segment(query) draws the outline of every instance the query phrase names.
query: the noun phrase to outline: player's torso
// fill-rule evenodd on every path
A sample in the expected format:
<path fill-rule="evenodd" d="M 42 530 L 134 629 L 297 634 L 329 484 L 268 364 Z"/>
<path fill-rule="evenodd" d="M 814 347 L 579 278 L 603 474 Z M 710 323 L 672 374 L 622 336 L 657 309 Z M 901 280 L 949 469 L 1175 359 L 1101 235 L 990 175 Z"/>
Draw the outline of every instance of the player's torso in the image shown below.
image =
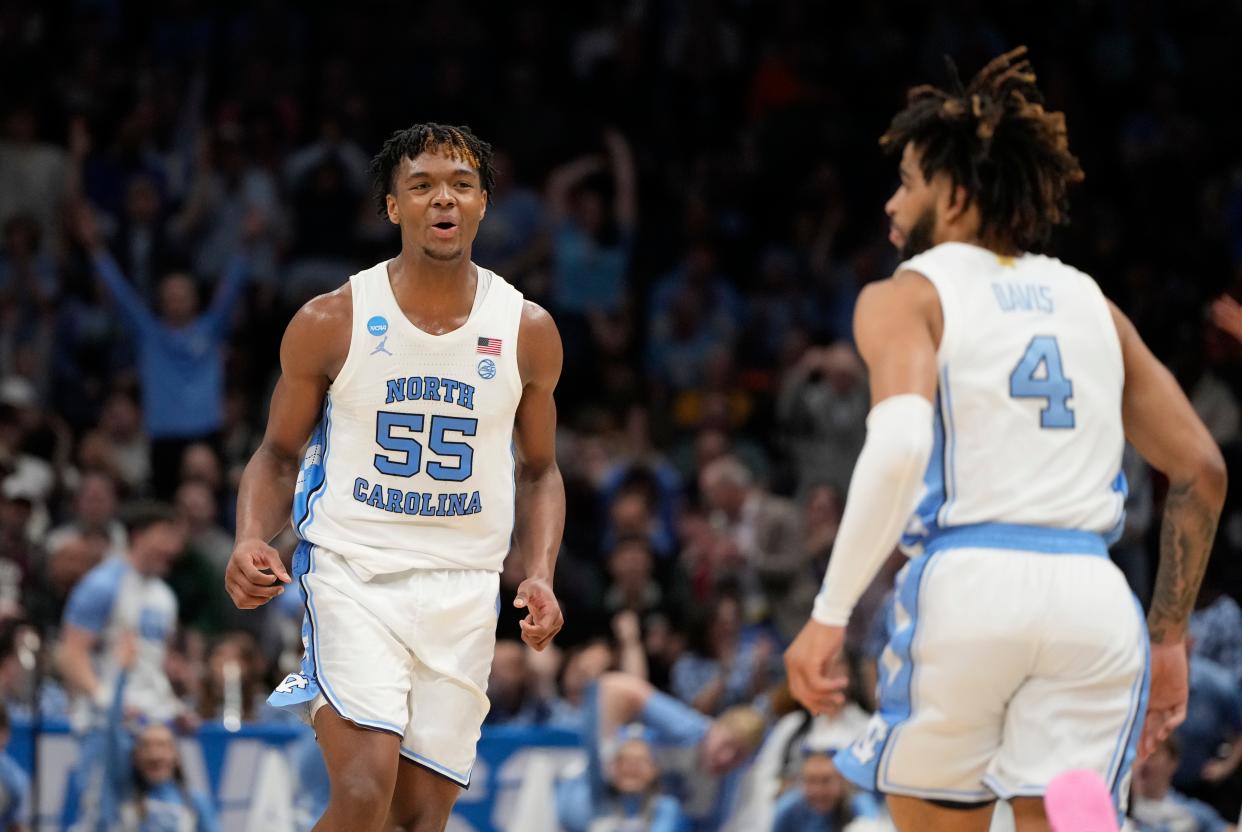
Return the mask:
<path fill-rule="evenodd" d="M 384 263 L 352 276 L 353 318 L 350 351 L 341 370 L 328 392 L 323 419 L 309 443 L 295 493 L 293 522 L 300 537 L 343 554 L 363 577 L 415 568 L 471 568 L 500 570 L 512 530 L 514 492 L 513 423 L 522 388 L 517 361 L 517 338 L 524 299 L 518 291 L 490 271 L 479 268 L 478 293 L 467 323 L 453 332 L 435 337 L 413 326 L 395 302 Z"/>
<path fill-rule="evenodd" d="M 1118 337 L 1104 297 L 1092 279 L 1052 258 L 1036 255 L 1008 258 L 965 244 L 944 244 L 912 259 L 901 267 L 926 275 L 937 288 L 945 320 L 938 356 L 940 377 L 936 410 L 936 442 L 922 498 L 903 544 L 912 552 L 943 527 L 1002 523 L 1114 533 L 1122 522 L 1125 484 L 1120 467 L 1125 442 L 1120 413 L 1124 373 Z"/>

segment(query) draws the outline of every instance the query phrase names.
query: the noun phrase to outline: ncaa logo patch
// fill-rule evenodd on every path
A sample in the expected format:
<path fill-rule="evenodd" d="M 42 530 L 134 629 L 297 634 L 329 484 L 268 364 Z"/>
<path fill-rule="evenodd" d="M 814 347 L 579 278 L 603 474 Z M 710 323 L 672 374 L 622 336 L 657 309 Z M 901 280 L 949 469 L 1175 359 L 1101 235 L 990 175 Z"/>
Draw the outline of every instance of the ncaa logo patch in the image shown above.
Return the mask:
<path fill-rule="evenodd" d="M 497 370 L 495 363 L 492 359 L 484 358 L 478 363 L 477 367 L 479 375 L 484 379 L 491 379 L 495 377 Z"/>
<path fill-rule="evenodd" d="M 389 325 L 385 317 L 377 315 L 370 318 L 367 322 L 367 329 L 370 334 L 376 336 L 382 336 L 387 332 Z"/>

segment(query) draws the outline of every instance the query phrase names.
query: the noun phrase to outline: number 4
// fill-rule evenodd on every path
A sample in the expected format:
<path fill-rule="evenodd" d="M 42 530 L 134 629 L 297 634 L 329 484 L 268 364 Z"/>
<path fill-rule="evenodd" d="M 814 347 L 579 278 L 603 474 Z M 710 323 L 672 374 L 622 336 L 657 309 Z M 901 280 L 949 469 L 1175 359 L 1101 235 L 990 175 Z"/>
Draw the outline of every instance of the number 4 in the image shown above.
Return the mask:
<path fill-rule="evenodd" d="M 1043 398 L 1047 404 L 1041 412 L 1040 420 L 1041 428 L 1050 429 L 1071 429 L 1075 427 L 1075 415 L 1066 402 L 1073 396 L 1073 383 L 1064 376 L 1058 342 L 1054 336 L 1041 335 L 1033 337 L 1024 355 L 1013 371 L 1010 378 L 1010 396 L 1016 398 Z M 1041 365 L 1044 369 L 1042 376 L 1038 375 Z"/>

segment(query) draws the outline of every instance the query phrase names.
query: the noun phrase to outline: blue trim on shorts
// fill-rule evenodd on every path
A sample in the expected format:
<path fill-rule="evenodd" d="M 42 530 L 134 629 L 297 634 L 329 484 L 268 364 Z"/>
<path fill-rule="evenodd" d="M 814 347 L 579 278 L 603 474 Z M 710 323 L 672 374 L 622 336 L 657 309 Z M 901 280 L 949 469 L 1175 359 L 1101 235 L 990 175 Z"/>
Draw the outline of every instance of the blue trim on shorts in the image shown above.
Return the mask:
<path fill-rule="evenodd" d="M 424 756 L 418 754 L 402 745 L 399 750 L 401 755 L 413 762 L 447 778 L 455 782 L 464 788 L 468 788 L 473 767 L 464 774 L 454 771 Z"/>
<path fill-rule="evenodd" d="M 343 706 L 322 671 L 317 634 L 318 624 L 314 603 L 307 579 L 314 571 L 314 544 L 301 540 L 294 554 L 294 574 L 301 588 L 306 609 L 303 627 L 303 637 L 305 649 L 302 666 L 303 673 L 324 696 L 327 701 L 341 717 L 360 726 L 393 733 L 400 737 L 404 737 L 404 729 L 391 723 L 381 721 L 362 719 L 351 715 Z M 277 707 L 307 707 L 307 701 L 280 703 L 274 702 L 268 701 Z"/>
<path fill-rule="evenodd" d="M 1048 554 L 1075 554 L 1108 557 L 1108 548 L 1104 537 L 1097 533 L 1073 529 L 1063 529 L 1004 523 L 984 523 L 939 529 L 927 542 L 924 550 L 927 555 L 950 549 L 976 548 L 1012 550 Z"/>
<path fill-rule="evenodd" d="M 1126 728 L 1121 733 L 1118 746 L 1109 765 L 1107 780 L 1120 823 L 1124 815 L 1123 809 L 1124 803 L 1123 787 L 1128 786 L 1129 772 L 1135 759 L 1148 705 L 1150 681 L 1150 640 L 1143 611 L 1138 599 L 1133 598 L 1140 624 L 1143 659 L 1140 671 L 1131 690 L 1131 709 Z"/>

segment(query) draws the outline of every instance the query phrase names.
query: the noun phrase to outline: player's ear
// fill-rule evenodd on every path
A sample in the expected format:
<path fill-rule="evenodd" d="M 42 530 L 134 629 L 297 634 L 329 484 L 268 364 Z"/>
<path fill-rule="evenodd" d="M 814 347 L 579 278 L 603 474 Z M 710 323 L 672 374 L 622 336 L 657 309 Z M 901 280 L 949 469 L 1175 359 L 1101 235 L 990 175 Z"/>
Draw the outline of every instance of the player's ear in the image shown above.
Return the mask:
<path fill-rule="evenodd" d="M 943 187 L 939 212 L 945 223 L 950 224 L 959 221 L 968 208 L 969 198 L 965 187 L 946 182 Z"/>
<path fill-rule="evenodd" d="M 487 208 L 490 202 L 490 193 L 484 189 L 481 193 L 482 197 L 482 209 L 480 215 L 480 221 L 486 214 Z"/>
<path fill-rule="evenodd" d="M 400 219 L 398 204 L 396 197 L 392 193 L 388 193 L 385 198 L 387 215 L 391 223 L 395 225 L 399 225 Z"/>

